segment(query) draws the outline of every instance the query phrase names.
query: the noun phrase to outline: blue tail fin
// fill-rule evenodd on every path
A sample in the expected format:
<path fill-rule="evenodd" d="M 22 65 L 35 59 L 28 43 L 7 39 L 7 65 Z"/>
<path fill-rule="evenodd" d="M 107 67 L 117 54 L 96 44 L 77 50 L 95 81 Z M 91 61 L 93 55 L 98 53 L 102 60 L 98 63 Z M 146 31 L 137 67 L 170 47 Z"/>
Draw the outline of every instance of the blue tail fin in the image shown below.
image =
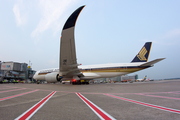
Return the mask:
<path fill-rule="evenodd" d="M 145 44 L 140 51 L 131 62 L 147 62 L 148 60 L 151 48 L 152 42 L 146 42 Z"/>

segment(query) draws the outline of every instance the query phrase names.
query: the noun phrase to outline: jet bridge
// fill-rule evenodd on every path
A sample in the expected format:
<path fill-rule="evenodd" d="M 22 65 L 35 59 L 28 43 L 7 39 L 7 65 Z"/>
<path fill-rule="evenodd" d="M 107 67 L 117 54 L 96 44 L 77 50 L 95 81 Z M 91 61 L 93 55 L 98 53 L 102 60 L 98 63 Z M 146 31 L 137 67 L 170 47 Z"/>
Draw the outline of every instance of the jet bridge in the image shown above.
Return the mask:
<path fill-rule="evenodd" d="M 0 62 L 0 74 L 1 72 L 0 77 L 0 81 L 2 81 L 5 77 L 5 79 L 9 78 L 10 79 L 19 79 L 21 74 L 26 74 L 27 70 L 27 64 L 25 63 L 21 63 L 15 62 L 9 61 L 11 62 Z M 16 74 L 13 74 L 14 73 Z"/>
<path fill-rule="evenodd" d="M 10 71 L 23 72 L 27 71 L 27 64 L 25 63 L 11 62 L 2 62 L 1 65 L 1 70 L 4 71 Z"/>

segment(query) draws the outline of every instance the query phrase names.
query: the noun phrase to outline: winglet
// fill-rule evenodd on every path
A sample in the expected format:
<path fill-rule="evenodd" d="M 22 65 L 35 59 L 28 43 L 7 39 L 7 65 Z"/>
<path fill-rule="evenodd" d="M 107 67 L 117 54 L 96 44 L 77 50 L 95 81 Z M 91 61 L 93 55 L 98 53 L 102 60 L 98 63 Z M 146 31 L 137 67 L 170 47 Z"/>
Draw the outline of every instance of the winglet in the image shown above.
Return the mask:
<path fill-rule="evenodd" d="M 147 62 L 149 57 L 150 52 L 152 44 L 152 42 L 146 42 L 145 44 L 140 51 L 131 62 Z"/>
<path fill-rule="evenodd" d="M 59 69 L 60 70 L 59 73 L 60 75 L 64 75 L 63 76 L 68 74 L 69 76 L 67 77 L 70 77 L 70 73 L 68 72 L 71 72 L 71 75 L 78 74 L 81 72 L 78 70 L 77 69 L 78 67 L 76 55 L 75 42 L 74 33 L 76 21 L 81 11 L 85 6 L 81 6 L 72 13 L 69 17 L 65 23 L 61 34 L 60 43 L 60 52 Z M 69 70 L 73 69 L 73 72 Z"/>
<path fill-rule="evenodd" d="M 78 9 L 73 12 L 67 20 L 63 28 L 63 30 L 70 28 L 75 26 L 76 22 L 77 19 L 80 13 L 85 6 L 85 5 L 78 8 Z"/>

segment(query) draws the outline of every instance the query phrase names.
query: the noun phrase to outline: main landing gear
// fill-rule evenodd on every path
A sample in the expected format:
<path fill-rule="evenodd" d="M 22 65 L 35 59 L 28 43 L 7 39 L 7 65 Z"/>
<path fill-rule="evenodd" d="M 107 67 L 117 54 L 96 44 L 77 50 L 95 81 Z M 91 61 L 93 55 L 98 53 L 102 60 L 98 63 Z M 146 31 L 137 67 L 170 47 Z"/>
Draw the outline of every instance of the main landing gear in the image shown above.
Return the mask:
<path fill-rule="evenodd" d="M 87 84 L 88 86 L 89 82 L 90 81 L 80 80 L 74 80 L 70 83 L 72 83 L 72 85 L 76 85 Z"/>

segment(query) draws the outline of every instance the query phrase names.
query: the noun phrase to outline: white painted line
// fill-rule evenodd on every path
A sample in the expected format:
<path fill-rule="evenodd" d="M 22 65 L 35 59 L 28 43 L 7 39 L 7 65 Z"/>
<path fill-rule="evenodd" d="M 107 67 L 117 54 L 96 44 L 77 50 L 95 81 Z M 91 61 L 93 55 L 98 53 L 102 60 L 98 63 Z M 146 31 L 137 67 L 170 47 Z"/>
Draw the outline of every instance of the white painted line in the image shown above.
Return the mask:
<path fill-rule="evenodd" d="M 76 93 L 78 97 L 82 100 L 84 101 L 82 102 L 86 102 L 84 103 L 88 105 L 88 106 L 100 119 L 105 120 L 115 120 L 115 118 L 114 118 L 99 107 L 93 103 L 85 97 L 79 93 Z"/>
<path fill-rule="evenodd" d="M 31 118 L 45 103 L 57 92 L 55 91 L 52 92 L 40 101 L 25 112 L 15 119 L 16 120 L 27 120 Z"/>

